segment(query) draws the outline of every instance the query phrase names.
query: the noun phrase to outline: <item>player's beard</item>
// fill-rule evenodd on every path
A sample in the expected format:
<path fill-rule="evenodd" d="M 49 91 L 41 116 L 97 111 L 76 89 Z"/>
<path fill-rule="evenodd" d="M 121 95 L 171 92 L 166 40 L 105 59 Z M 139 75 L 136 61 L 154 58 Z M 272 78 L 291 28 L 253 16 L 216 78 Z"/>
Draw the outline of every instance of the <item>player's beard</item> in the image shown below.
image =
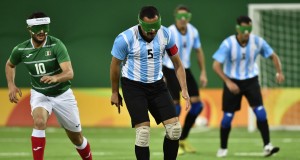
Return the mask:
<path fill-rule="evenodd" d="M 41 45 L 43 42 L 44 44 L 44 42 L 46 39 L 47 34 L 41 33 L 34 35 L 32 35 L 33 42 L 34 41 L 36 44 Z M 40 35 L 44 37 L 41 39 L 38 38 L 39 34 L 42 34 Z"/>

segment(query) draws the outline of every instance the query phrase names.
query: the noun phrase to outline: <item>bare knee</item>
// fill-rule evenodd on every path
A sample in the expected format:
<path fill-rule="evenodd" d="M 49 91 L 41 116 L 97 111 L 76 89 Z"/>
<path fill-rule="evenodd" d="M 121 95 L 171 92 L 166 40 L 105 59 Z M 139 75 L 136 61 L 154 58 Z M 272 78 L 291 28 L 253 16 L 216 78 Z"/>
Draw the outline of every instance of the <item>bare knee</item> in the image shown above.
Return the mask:
<path fill-rule="evenodd" d="M 32 113 L 34 124 L 34 128 L 40 130 L 45 130 L 47 126 L 47 120 L 49 116 L 48 111 L 47 112 L 44 108 L 40 107 L 38 107 L 34 109 Z"/>
<path fill-rule="evenodd" d="M 35 118 L 34 119 L 34 128 L 40 130 L 45 130 L 46 128 L 46 126 L 47 120 L 42 117 L 37 117 Z"/>

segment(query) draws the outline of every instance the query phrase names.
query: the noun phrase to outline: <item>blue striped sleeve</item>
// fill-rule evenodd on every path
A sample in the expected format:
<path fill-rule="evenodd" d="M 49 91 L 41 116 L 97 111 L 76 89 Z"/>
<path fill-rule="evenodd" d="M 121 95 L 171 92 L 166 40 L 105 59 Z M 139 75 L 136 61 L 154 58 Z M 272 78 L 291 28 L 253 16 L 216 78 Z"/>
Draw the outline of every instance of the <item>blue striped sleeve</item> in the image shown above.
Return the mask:
<path fill-rule="evenodd" d="M 194 39 L 193 48 L 198 49 L 196 48 L 201 48 L 201 45 L 200 36 L 197 30 L 197 29 L 192 30 L 194 31 L 194 35 L 195 35 Z"/>
<path fill-rule="evenodd" d="M 124 60 L 126 57 L 128 53 L 128 45 L 125 40 L 122 34 L 119 34 L 116 38 L 114 42 L 113 47 L 111 53 L 114 57 L 120 60 Z"/>
<path fill-rule="evenodd" d="M 263 39 L 262 46 L 260 54 L 265 58 L 267 58 L 271 56 L 274 52 L 273 50 L 268 43 L 264 40 Z"/>
<path fill-rule="evenodd" d="M 214 59 L 219 62 L 222 63 L 224 63 L 226 58 L 229 54 L 230 52 L 229 48 L 226 44 L 226 40 L 224 40 L 217 51 L 214 53 L 213 58 Z"/>
<path fill-rule="evenodd" d="M 164 32 L 163 31 L 164 35 L 168 40 L 168 42 L 166 46 L 166 49 L 169 49 L 175 45 L 175 34 L 173 33 L 168 29 L 164 27 L 163 26 Z"/>

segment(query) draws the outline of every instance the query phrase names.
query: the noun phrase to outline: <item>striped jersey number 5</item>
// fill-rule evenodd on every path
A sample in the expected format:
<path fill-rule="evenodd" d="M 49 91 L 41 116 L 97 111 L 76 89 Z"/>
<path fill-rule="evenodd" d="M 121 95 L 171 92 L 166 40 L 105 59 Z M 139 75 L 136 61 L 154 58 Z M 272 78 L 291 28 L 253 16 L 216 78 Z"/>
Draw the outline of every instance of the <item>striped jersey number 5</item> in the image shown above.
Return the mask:
<path fill-rule="evenodd" d="M 45 66 L 44 63 L 36 63 L 35 66 L 37 74 L 45 74 L 46 72 Z"/>
<path fill-rule="evenodd" d="M 152 59 L 153 57 L 152 49 L 148 49 L 148 59 Z"/>

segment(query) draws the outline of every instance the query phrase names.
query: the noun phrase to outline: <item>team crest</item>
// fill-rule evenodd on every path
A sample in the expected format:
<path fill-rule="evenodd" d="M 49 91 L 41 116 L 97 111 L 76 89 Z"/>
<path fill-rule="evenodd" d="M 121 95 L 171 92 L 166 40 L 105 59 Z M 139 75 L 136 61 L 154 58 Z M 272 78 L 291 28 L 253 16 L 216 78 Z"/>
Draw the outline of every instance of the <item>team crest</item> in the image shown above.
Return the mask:
<path fill-rule="evenodd" d="M 45 56 L 50 56 L 51 55 L 51 51 L 46 51 Z"/>

